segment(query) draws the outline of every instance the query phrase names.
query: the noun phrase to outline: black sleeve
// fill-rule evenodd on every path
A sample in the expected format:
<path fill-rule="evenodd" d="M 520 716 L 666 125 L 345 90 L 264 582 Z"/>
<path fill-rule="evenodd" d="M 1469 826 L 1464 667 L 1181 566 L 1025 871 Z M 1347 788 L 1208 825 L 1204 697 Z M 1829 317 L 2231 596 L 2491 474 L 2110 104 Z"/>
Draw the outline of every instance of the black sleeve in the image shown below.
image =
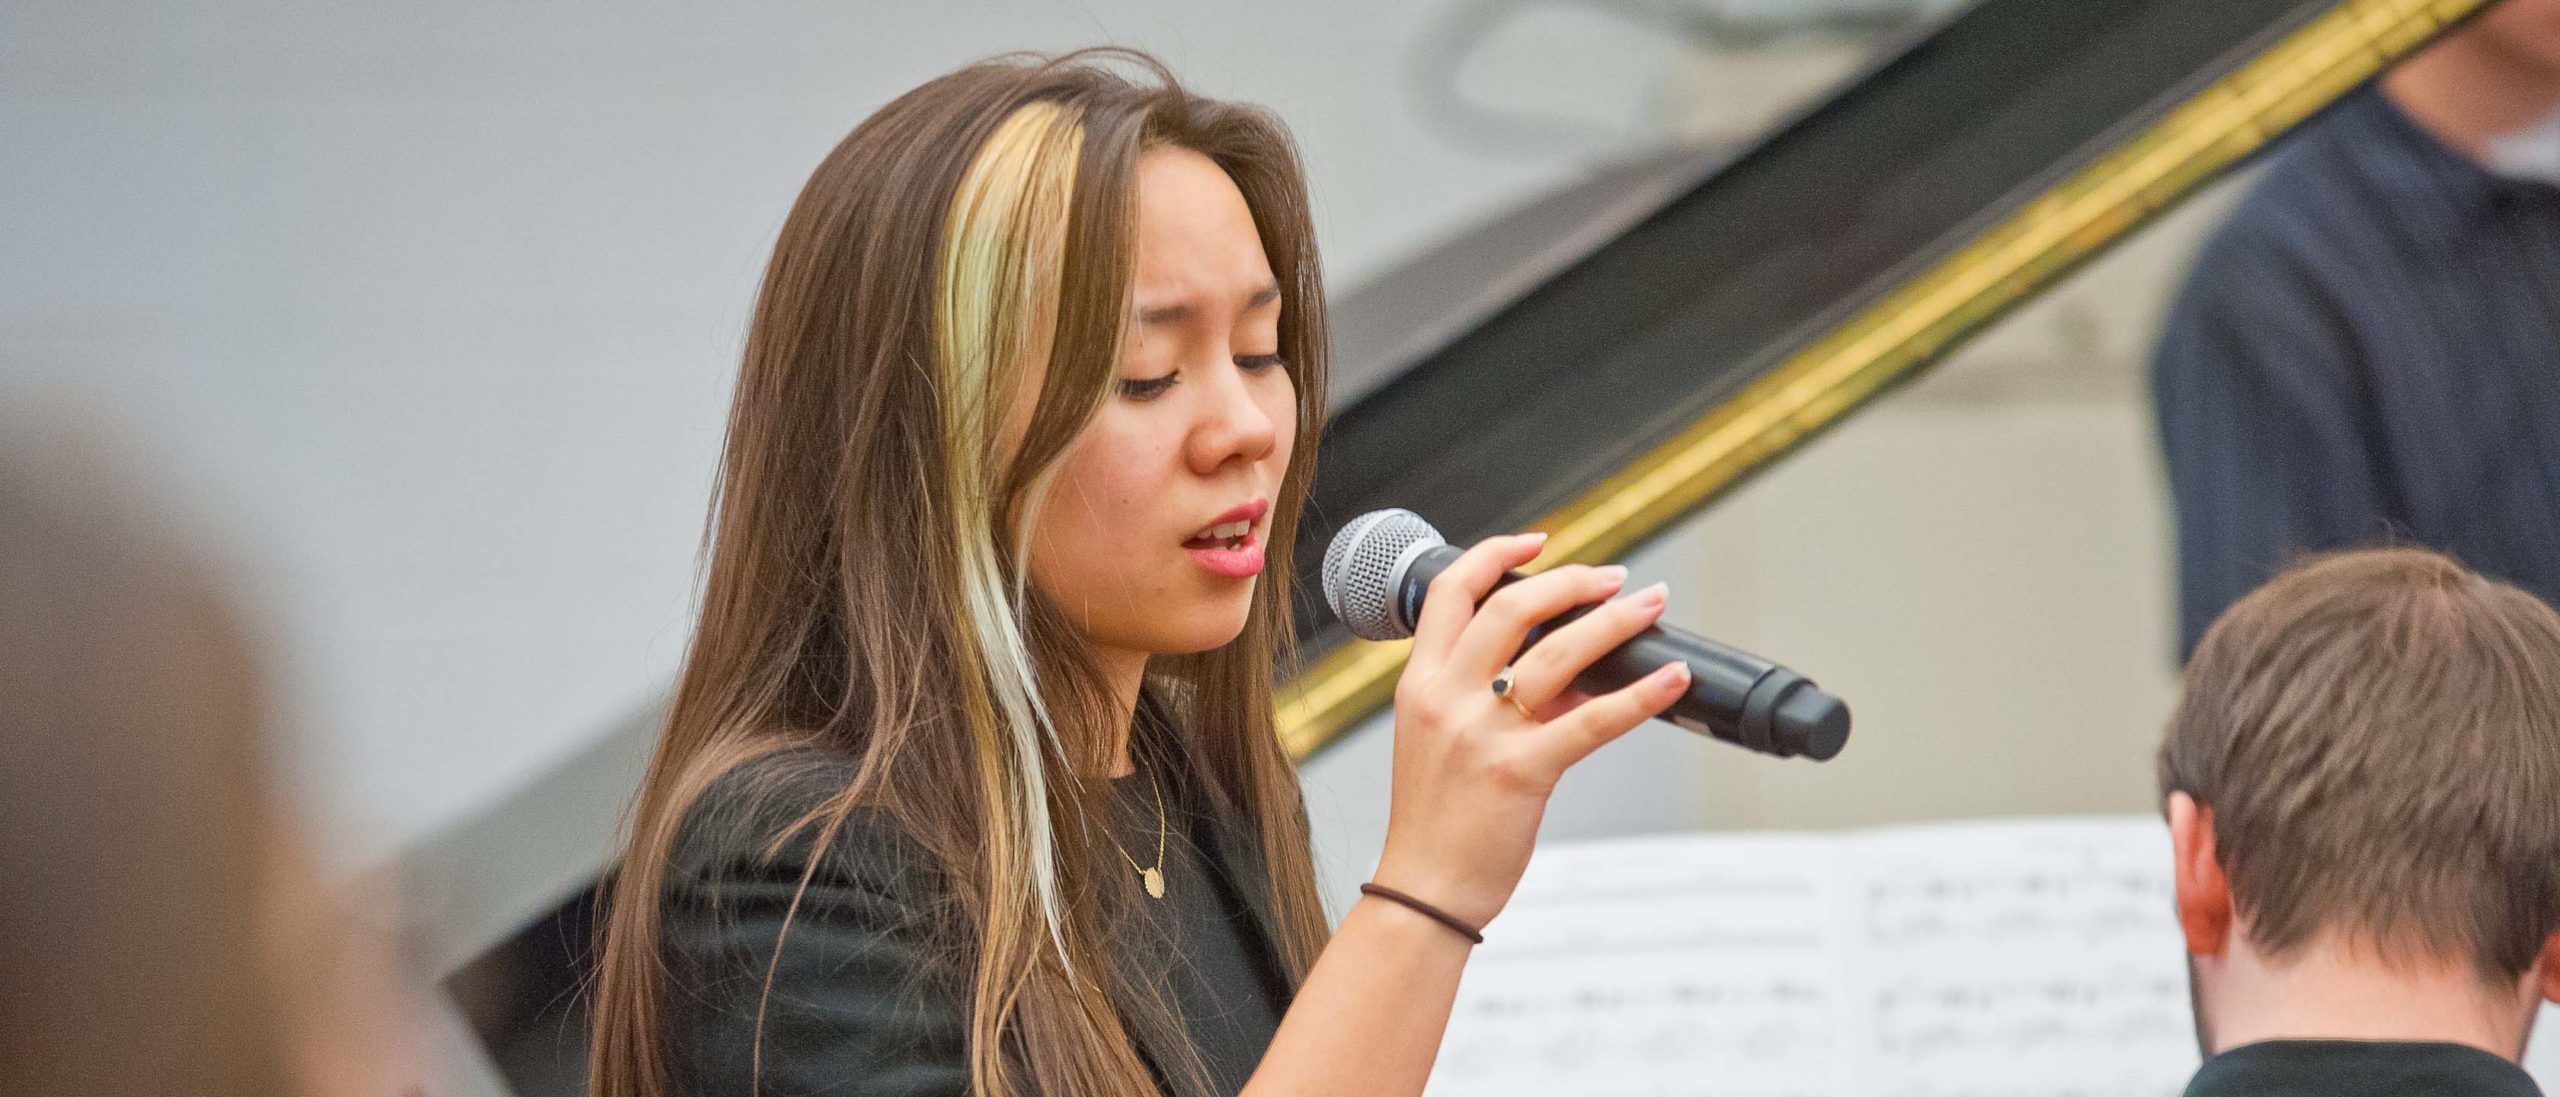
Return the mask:
<path fill-rule="evenodd" d="M 849 760 L 801 752 L 758 760 L 716 783 L 690 815 L 676 847 L 660 933 L 667 965 L 665 1045 L 676 1097 L 937 1097 L 967 1094 L 964 984 L 937 953 L 927 933 L 937 890 L 928 861 L 886 818 L 858 811 L 823 852 L 803 833 L 768 858 L 766 850 L 793 822 L 852 779 Z M 800 903 L 784 928 L 796 892 Z"/>
<path fill-rule="evenodd" d="M 2177 526 L 2180 607 L 2179 656 L 2190 654 L 2212 619 L 2300 553 L 2345 547 L 2385 535 L 2392 510 L 2363 357 L 2358 350 L 2350 311 L 2338 304 L 2317 264 L 2291 251 L 2276 233 L 2258 231 L 2250 219 L 2270 213 L 2245 203 L 2231 222 L 2209 240 L 2171 310 L 2155 362 L 2154 395 Z"/>

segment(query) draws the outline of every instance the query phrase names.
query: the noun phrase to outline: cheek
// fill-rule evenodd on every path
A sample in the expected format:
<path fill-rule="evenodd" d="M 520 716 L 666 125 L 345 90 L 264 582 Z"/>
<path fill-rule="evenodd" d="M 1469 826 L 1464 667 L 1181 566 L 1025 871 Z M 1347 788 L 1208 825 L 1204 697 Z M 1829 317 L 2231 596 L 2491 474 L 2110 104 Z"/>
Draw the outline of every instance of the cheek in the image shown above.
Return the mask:
<path fill-rule="evenodd" d="M 1171 457 L 1162 444 L 1137 432 L 1114 428 L 1106 414 L 1062 460 L 1034 528 L 1030 552 L 1033 582 L 1051 599 L 1065 605 L 1090 604 L 1105 593 L 1120 594 L 1137 579 L 1124 564 L 1144 557 L 1145 542 L 1158 534 L 1153 502 L 1162 497 Z"/>
<path fill-rule="evenodd" d="M 1265 414 L 1273 425 L 1275 435 L 1271 460 L 1279 470 L 1285 470 L 1293 453 L 1298 423 L 1297 390 L 1286 372 L 1275 370 L 1277 378 L 1261 396 L 1260 400 Z"/>

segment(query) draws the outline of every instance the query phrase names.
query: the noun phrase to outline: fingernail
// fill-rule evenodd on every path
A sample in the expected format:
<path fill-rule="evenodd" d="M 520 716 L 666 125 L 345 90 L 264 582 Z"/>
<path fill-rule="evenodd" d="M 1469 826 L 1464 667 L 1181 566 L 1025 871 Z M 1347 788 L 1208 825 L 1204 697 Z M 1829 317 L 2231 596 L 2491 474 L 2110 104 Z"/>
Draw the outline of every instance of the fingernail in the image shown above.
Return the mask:
<path fill-rule="evenodd" d="M 1532 531 L 1518 535 L 1524 542 L 1531 544 L 1542 544 L 1548 539 L 1549 533 L 1542 531 Z"/>
<path fill-rule="evenodd" d="M 1609 565 L 1594 569 L 1598 575 L 1605 581 L 1613 586 L 1622 584 L 1628 576 L 1628 569 L 1622 565 Z"/>
<path fill-rule="evenodd" d="M 1656 670 L 1652 676 L 1654 685 L 1668 689 L 1685 689 L 1691 677 L 1690 671 L 1685 662 L 1674 662 Z"/>
<path fill-rule="evenodd" d="M 1651 608 L 1660 608 L 1667 603 L 1667 582 L 1658 582 L 1639 591 L 1632 598 L 1642 605 Z"/>

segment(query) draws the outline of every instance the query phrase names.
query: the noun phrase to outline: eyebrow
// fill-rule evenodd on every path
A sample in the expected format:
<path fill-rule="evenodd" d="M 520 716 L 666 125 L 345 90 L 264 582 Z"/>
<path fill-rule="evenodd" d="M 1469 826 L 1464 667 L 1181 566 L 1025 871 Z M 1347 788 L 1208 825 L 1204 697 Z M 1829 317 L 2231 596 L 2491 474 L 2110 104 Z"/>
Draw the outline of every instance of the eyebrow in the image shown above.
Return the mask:
<path fill-rule="evenodd" d="M 1138 322 L 1146 325 L 1187 323 L 1198 315 L 1195 307 L 1190 301 L 1172 304 L 1143 308 L 1136 313 Z M 1251 311 L 1278 300 L 1280 296 L 1280 289 L 1274 284 L 1257 291 L 1247 302 L 1243 311 Z"/>

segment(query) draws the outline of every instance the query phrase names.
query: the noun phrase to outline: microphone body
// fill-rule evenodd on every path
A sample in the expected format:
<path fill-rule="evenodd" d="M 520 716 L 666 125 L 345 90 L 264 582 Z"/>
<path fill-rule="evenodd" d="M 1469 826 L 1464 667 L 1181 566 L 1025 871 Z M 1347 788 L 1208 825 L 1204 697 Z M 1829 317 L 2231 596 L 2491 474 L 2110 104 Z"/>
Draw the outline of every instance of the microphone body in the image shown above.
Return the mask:
<path fill-rule="evenodd" d="M 1688 690 L 1662 715 L 1684 728 L 1768 755 L 1828 760 L 1843 748 L 1851 726 L 1847 705 L 1786 667 L 1686 631 L 1657 624 L 1596 660 L 1574 680 L 1573 686 L 1593 695 L 1620 688 L 1671 662 L 1687 662 L 1692 674 Z M 1375 640 L 1411 635 L 1433 579 L 1463 554 L 1414 515 L 1392 509 L 1367 515 L 1345 527 L 1328 553 L 1325 580 L 1327 598 L 1356 634 Z M 1595 608 L 1582 605 L 1537 626 L 1526 637 L 1524 648 Z M 1526 577 L 1512 571 L 1497 582 L 1497 588 Z"/>
<path fill-rule="evenodd" d="M 1584 693 L 1597 694 L 1623 687 L 1672 662 L 1686 662 L 1693 674 L 1687 690 L 1662 716 L 1678 725 L 1761 753 L 1828 760 L 1845 745 L 1849 722 L 1846 706 L 1788 668 L 1684 630 L 1657 624 L 1597 659 L 1573 681 Z M 1417 552 L 1393 595 L 1400 616 L 1409 625 L 1417 621 L 1432 579 L 1463 554 L 1458 547 L 1442 544 Z M 1531 629 L 1522 650 L 1597 607 L 1579 606 Z M 1495 589 L 1527 577 L 1516 571 L 1504 574 Z"/>

